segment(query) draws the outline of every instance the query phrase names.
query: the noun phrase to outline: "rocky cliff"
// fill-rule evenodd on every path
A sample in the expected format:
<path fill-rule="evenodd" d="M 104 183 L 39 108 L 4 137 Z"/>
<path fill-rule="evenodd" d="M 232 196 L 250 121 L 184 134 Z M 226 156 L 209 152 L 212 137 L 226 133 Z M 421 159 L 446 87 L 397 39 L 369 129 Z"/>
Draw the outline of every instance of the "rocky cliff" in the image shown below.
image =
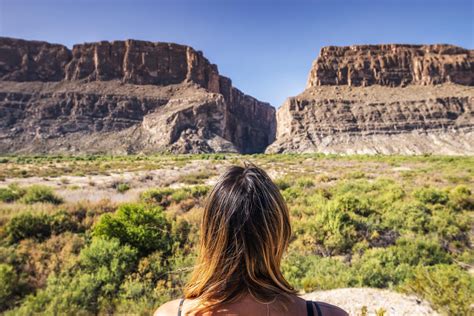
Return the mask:
<path fill-rule="evenodd" d="M 209 62 L 202 53 L 187 46 L 168 43 L 157 43 L 133 40 L 91 43 L 75 45 L 71 51 L 64 46 L 43 42 L 4 38 L 0 38 L 0 152 L 71 152 L 116 153 L 160 152 L 167 151 L 183 153 L 214 152 L 237 152 L 246 153 L 261 152 L 274 140 L 276 127 L 274 108 L 267 103 L 261 102 L 234 88 L 230 79 L 219 75 L 217 66 Z"/>
<path fill-rule="evenodd" d="M 300 152 L 394 154 L 474 154 L 474 51 L 450 45 L 365 45 L 345 47 L 324 47 L 311 69 L 306 90 L 299 95 L 288 99 L 277 111 L 277 140 L 267 148 L 267 152 Z"/>
<path fill-rule="evenodd" d="M 451 45 L 403 45 L 390 44 L 386 45 L 360 45 L 341 47 L 330 46 L 322 48 L 320 55 L 314 62 L 308 79 L 307 89 L 315 86 L 334 85 L 367 86 L 376 84 L 386 86 L 405 86 L 409 84 L 418 84 L 429 85 L 449 82 L 464 85 L 474 85 L 474 51 Z"/>

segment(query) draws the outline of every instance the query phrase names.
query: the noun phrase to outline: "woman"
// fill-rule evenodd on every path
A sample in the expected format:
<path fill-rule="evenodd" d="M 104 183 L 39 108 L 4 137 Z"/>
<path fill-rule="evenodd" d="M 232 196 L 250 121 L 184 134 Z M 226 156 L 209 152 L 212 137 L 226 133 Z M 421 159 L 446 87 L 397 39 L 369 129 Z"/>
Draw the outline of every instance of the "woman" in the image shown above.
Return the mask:
<path fill-rule="evenodd" d="M 305 301 L 297 296 L 295 290 L 285 279 L 280 270 L 280 262 L 289 242 L 291 231 L 288 209 L 281 194 L 266 172 L 254 165 L 249 164 L 244 167 L 232 166 L 223 174 L 208 196 L 201 225 L 200 250 L 197 264 L 185 289 L 183 299 L 171 301 L 163 305 L 155 312 L 155 316 L 196 315 L 286 315 L 304 316 L 309 315 L 331 316 L 348 315 L 341 309 L 326 303 Z"/>

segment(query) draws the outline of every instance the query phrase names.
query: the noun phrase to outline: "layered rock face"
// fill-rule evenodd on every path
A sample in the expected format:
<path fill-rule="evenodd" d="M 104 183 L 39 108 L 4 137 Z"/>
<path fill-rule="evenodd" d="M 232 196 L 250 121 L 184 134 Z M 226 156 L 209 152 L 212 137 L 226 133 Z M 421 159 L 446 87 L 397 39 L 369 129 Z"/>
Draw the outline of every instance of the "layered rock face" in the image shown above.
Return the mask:
<path fill-rule="evenodd" d="M 375 84 L 394 87 L 399 86 L 405 86 L 409 84 L 418 84 L 429 85 L 449 82 L 464 85 L 474 85 L 474 51 L 450 45 L 402 45 L 390 44 L 388 45 L 359 45 L 343 47 L 328 46 L 321 49 L 320 56 L 314 61 L 308 80 L 307 89 L 315 86 L 334 85 L 367 86 Z"/>
<path fill-rule="evenodd" d="M 327 47 L 322 49 L 320 57 L 313 63 L 306 90 L 298 96 L 289 98 L 277 111 L 277 140 L 266 149 L 269 153 L 292 152 L 308 152 L 366 154 L 474 154 L 474 52 L 450 45 L 371 45 L 369 46 Z"/>
<path fill-rule="evenodd" d="M 274 140 L 276 127 L 274 107 L 246 95 L 232 86 L 231 80 L 219 75 L 217 66 L 210 63 L 201 53 L 187 46 L 167 43 L 157 43 L 131 40 L 75 45 L 71 51 L 64 46 L 34 41 L 0 38 L 0 152 L 65 152 L 120 153 L 159 152 L 168 151 L 180 153 L 221 152 L 235 152 L 248 153 L 261 152 Z"/>

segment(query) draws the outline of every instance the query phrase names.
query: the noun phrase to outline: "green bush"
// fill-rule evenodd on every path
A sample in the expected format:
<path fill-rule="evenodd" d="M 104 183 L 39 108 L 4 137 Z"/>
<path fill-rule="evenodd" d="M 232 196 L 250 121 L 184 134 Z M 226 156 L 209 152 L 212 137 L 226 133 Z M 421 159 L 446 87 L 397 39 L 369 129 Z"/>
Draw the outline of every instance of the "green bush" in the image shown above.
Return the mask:
<path fill-rule="evenodd" d="M 25 190 L 14 184 L 12 184 L 7 187 L 3 188 L 0 188 L 0 201 L 9 203 L 12 202 L 16 201 L 22 197 L 25 193 Z"/>
<path fill-rule="evenodd" d="M 352 285 L 354 282 L 353 274 L 349 266 L 339 260 L 331 258 L 325 258 L 314 255 L 307 255 L 292 253 L 283 260 L 282 265 L 282 271 L 285 277 L 292 285 L 304 290 L 305 292 L 309 292 L 317 290 L 324 290 L 347 287 Z"/>
<path fill-rule="evenodd" d="M 18 282 L 16 272 L 12 266 L 4 263 L 0 263 L 0 311 L 1 311 L 11 306 L 11 300 L 13 296 Z"/>
<path fill-rule="evenodd" d="M 158 188 L 156 189 L 152 189 L 142 192 L 141 197 L 142 200 L 147 203 L 153 203 L 160 204 L 160 205 L 165 203 L 167 197 L 171 195 L 174 191 L 173 189 L 169 188 Z"/>
<path fill-rule="evenodd" d="M 66 211 L 60 211 L 50 215 L 41 213 L 37 214 L 28 212 L 15 216 L 7 223 L 5 230 L 8 241 L 12 243 L 16 243 L 24 239 L 32 238 L 41 241 L 47 239 L 53 234 L 60 234 L 67 231 L 76 232 L 81 230 L 80 226 L 76 220 Z"/>
<path fill-rule="evenodd" d="M 45 214 L 33 214 L 28 212 L 16 216 L 11 219 L 6 226 L 5 230 L 7 235 L 8 240 L 13 243 L 19 242 L 21 240 L 29 238 L 34 238 L 38 240 L 43 240 L 47 238 L 51 235 L 51 217 Z"/>
<path fill-rule="evenodd" d="M 416 269 L 412 277 L 403 285 L 403 289 L 410 293 L 414 293 L 431 302 L 438 310 L 450 315 L 470 315 L 471 312 L 470 305 L 474 300 L 474 277 L 455 265 L 440 264 L 435 266 L 425 267 L 421 266 Z"/>
<path fill-rule="evenodd" d="M 431 210 L 423 204 L 419 202 L 412 202 L 410 203 L 394 204 L 391 210 L 386 212 L 382 215 L 384 222 L 384 228 L 391 229 L 401 232 L 411 232 L 423 234 L 428 232 L 431 215 Z"/>
<path fill-rule="evenodd" d="M 56 235 L 68 231 L 73 232 L 77 232 L 81 231 L 80 225 L 76 219 L 69 213 L 65 211 L 59 211 L 50 216 L 51 232 Z"/>
<path fill-rule="evenodd" d="M 180 188 L 178 189 L 165 188 L 161 188 L 153 189 L 145 191 L 141 194 L 141 198 L 144 202 L 154 204 L 158 204 L 164 206 L 168 206 L 171 202 L 178 203 L 189 198 L 199 199 L 207 195 L 210 189 L 209 186 L 200 185 L 196 185 L 196 186 Z"/>
<path fill-rule="evenodd" d="M 116 189 L 119 193 L 123 193 L 129 190 L 130 188 L 129 184 L 125 183 L 120 183 L 116 185 Z"/>
<path fill-rule="evenodd" d="M 428 188 L 424 188 L 416 190 L 413 194 L 415 198 L 419 200 L 420 202 L 428 204 L 443 204 L 447 203 L 449 199 L 448 194 L 447 192 L 437 189 L 429 187 Z"/>
<path fill-rule="evenodd" d="M 450 191 L 449 196 L 450 201 L 454 209 L 459 210 L 474 210 L 474 198 L 470 189 L 467 187 L 463 185 L 459 185 Z"/>
<path fill-rule="evenodd" d="M 420 238 L 415 240 L 402 238 L 397 241 L 396 245 L 384 248 L 373 248 L 369 249 L 358 259 L 354 259 L 354 277 L 356 277 L 360 286 L 366 286 L 382 288 L 389 287 L 400 284 L 412 275 L 414 267 L 421 265 L 427 266 L 442 263 L 450 263 L 451 259 L 436 242 Z"/>
<path fill-rule="evenodd" d="M 127 244 L 139 250 L 141 254 L 145 255 L 157 250 L 167 253 L 170 253 L 174 240 L 170 233 L 171 229 L 171 224 L 164 214 L 162 208 L 145 206 L 141 204 L 124 204 L 118 208 L 115 214 L 106 214 L 101 217 L 99 222 L 93 227 L 93 235 L 109 239 L 116 238 L 123 244 Z"/>
<path fill-rule="evenodd" d="M 21 200 L 22 202 L 28 204 L 39 203 L 45 203 L 58 204 L 62 203 L 62 199 L 55 194 L 53 190 L 49 187 L 40 185 L 34 185 L 27 188 L 25 193 Z"/>
<path fill-rule="evenodd" d="M 76 264 L 68 270 L 58 275 L 51 275 L 48 279 L 47 287 L 27 297 L 19 308 L 12 311 L 12 315 L 29 315 L 38 313 L 55 315 L 62 314 L 97 314 L 101 312 L 106 314 L 113 310 L 113 302 L 126 275 L 136 267 L 137 255 L 136 250 L 126 245 L 122 246 L 117 240 L 105 240 L 98 238 L 94 238 L 89 246 L 82 250 Z"/>

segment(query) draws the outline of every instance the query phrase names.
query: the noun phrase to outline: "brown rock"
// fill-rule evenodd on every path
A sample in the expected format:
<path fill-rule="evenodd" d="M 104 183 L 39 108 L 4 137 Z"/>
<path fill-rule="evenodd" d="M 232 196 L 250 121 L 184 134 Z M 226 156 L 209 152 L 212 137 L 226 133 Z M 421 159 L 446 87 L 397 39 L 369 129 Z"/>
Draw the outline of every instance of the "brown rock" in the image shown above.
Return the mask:
<path fill-rule="evenodd" d="M 132 40 L 83 44 L 74 46 L 72 53 L 63 46 L 5 38 L 0 38 L 0 129 L 0 152 L 69 152 L 114 153 L 158 152 L 169 151 L 182 153 L 215 152 L 237 152 L 246 153 L 263 152 L 267 145 L 274 140 L 276 128 L 275 110 L 272 106 L 244 94 L 232 86 L 231 80 L 219 75 L 216 65 L 211 64 L 201 53 L 187 46 L 165 43 L 156 43 Z"/>
<path fill-rule="evenodd" d="M 265 150 L 270 153 L 291 152 L 312 152 L 354 154 L 423 154 L 427 153 L 455 155 L 462 154 L 474 155 L 474 111 L 473 107 L 474 93 L 474 51 L 450 45 L 358 45 L 346 47 L 324 47 L 311 68 L 306 90 L 298 96 L 290 98 L 277 111 L 277 140 Z"/>
<path fill-rule="evenodd" d="M 331 87 L 316 87 L 306 90 L 300 95 L 290 98 L 277 110 L 277 140 L 266 149 L 268 153 L 298 152 L 346 153 L 351 154 L 422 154 L 426 153 L 455 155 L 460 154 L 474 154 L 474 88 L 451 84 L 434 86 L 421 86 L 413 85 L 403 88 L 394 88 L 378 86 L 362 87 L 337 86 Z"/>
<path fill-rule="evenodd" d="M 35 41 L 27 41 L 18 39 L 4 38 L 0 38 L 0 80 L 21 81 L 61 81 L 64 77 L 64 68 L 71 58 L 71 52 L 65 46 L 56 44 L 50 44 L 45 42 Z"/>
<path fill-rule="evenodd" d="M 474 51 L 451 45 L 410 45 L 389 44 L 385 45 L 359 45 L 340 47 L 330 46 L 322 48 L 319 56 L 314 62 L 308 79 L 307 88 L 316 86 L 333 85 L 367 86 L 376 84 L 386 86 L 405 86 L 409 84 L 420 84 L 424 85 L 450 82 L 465 85 L 474 85 Z"/>

